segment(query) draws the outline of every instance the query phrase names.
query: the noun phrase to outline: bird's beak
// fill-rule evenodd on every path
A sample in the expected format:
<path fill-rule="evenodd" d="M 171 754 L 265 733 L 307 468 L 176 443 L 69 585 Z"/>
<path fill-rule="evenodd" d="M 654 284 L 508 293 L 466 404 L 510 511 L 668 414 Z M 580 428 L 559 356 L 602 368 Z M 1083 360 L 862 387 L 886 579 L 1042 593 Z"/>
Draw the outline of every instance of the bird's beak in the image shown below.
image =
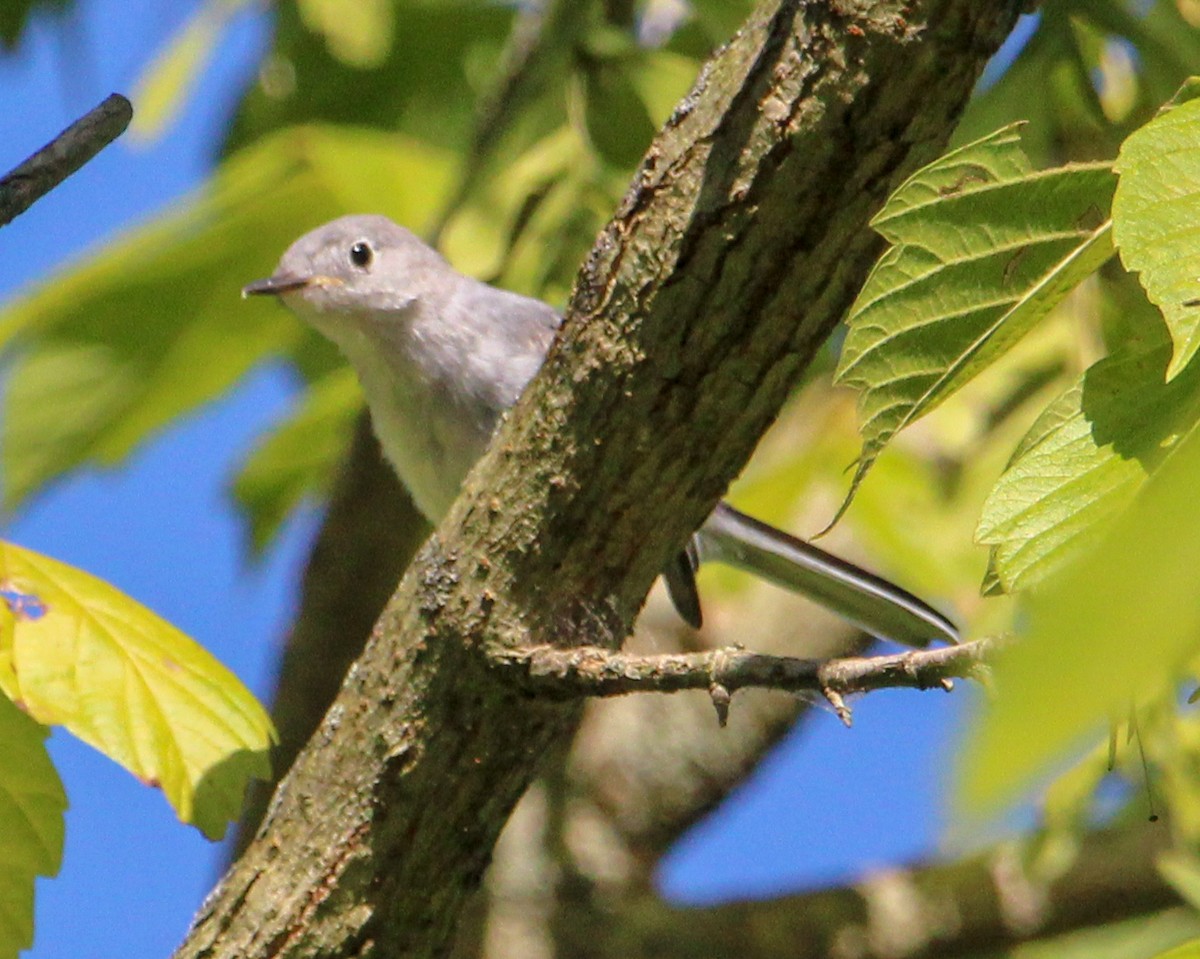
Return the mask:
<path fill-rule="evenodd" d="M 343 281 L 335 277 L 320 274 L 304 276 L 288 273 L 278 273 L 268 278 L 259 280 L 246 285 L 242 290 L 243 298 L 253 295 L 278 295 L 311 287 L 326 287 L 342 285 Z"/>

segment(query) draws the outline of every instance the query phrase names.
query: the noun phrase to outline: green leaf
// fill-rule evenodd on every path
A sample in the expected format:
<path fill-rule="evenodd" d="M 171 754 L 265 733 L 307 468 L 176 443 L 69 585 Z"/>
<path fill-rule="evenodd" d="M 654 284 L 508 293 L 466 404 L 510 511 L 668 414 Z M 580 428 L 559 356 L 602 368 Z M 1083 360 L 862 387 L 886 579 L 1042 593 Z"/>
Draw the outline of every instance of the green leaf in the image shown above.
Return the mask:
<path fill-rule="evenodd" d="M 182 820 L 193 823 L 211 838 L 219 838 L 239 811 L 247 779 L 270 775 L 267 752 L 275 734 L 265 711 L 233 674 L 184 634 L 110 585 L 82 571 L 14 545 L 0 542 L 0 597 L 12 614 L 11 664 L 16 690 L 5 690 L 39 722 L 61 725 L 129 770 L 143 782 L 159 786 Z"/>
<path fill-rule="evenodd" d="M 0 821 L 0 956 L 11 957 L 32 944 L 34 881 L 37 876 L 53 876 L 60 868 L 64 837 L 64 814 L 67 802 L 63 787 L 45 748 L 46 728 L 21 711 L 10 699 L 0 693 Z"/>
<path fill-rule="evenodd" d="M 283 250 L 303 232 L 342 213 L 377 209 L 418 230 L 433 217 L 454 172 L 455 161 L 443 153 L 397 136 L 354 129 L 309 126 L 268 137 L 222 164 L 210 188 L 179 212 L 111 243 L 93 256 L 55 276 L 0 314 L 0 347 L 12 342 L 18 347 L 6 397 L 0 447 L 5 503 L 11 507 L 57 475 L 85 464 L 113 465 L 175 418 L 218 396 L 263 358 L 293 352 L 309 333 L 285 310 L 274 304 L 240 300 L 239 290 L 247 282 L 270 273 Z"/>
<path fill-rule="evenodd" d="M 1156 2 L 1139 9 L 1119 2 L 1107 2 L 1076 8 L 1069 14 L 1090 19 L 1102 30 L 1129 47 L 1137 68 L 1126 81 L 1135 88 L 1141 104 L 1132 114 L 1143 121 L 1166 101 L 1181 102 L 1189 97 L 1186 90 L 1180 90 L 1180 79 L 1188 76 L 1200 56 L 1200 34 L 1175 2 Z"/>
<path fill-rule="evenodd" d="M 324 494 L 335 465 L 342 456 L 353 427 L 354 418 L 364 403 L 354 372 L 349 367 L 341 366 L 313 385 L 302 398 L 298 408 L 260 443 L 245 461 L 233 483 L 233 494 L 240 508 L 249 519 L 252 548 L 258 552 L 266 548 L 290 512 L 306 497 Z"/>
<path fill-rule="evenodd" d="M 479 91 L 490 87 L 519 5 L 475 0 L 443 0 L 397 4 L 346 0 L 306 0 L 304 8 L 295 3 L 274 4 L 274 44 L 258 82 L 248 89 L 231 132 L 232 142 L 240 146 L 256 142 L 264 130 L 276 130 L 291 124 L 316 122 L 375 126 L 398 131 L 461 158 L 474 128 Z M 388 35 L 387 58 L 368 70 L 347 61 L 367 62 L 378 55 L 372 44 Z M 405 192 L 419 193 L 425 185 L 416 179 L 403 184 Z M 393 202 L 392 197 L 378 196 L 373 208 Z M 312 18 L 313 7 L 323 7 L 318 20 Z"/>
<path fill-rule="evenodd" d="M 725 43 L 743 23 L 753 9 L 753 5 L 747 0 L 696 0 L 691 6 L 692 15 L 696 17 L 715 43 Z"/>
<path fill-rule="evenodd" d="M 479 185 L 449 220 L 442 234 L 441 248 L 458 269 L 474 276 L 493 278 L 503 274 L 514 243 L 526 228 L 547 194 L 566 183 L 574 182 L 587 173 L 587 167 L 596 165 L 576 131 L 565 124 L 530 146 Z M 511 288 L 529 295 L 539 295 L 540 289 L 505 284 Z M 550 260 L 546 253 L 557 249 L 559 244 L 545 246 L 540 252 L 543 263 Z"/>
<path fill-rule="evenodd" d="M 1114 180 L 1105 165 L 1070 166 L 1037 173 L 1030 172 L 1014 125 L 950 153 L 915 174 L 898 189 L 872 223 L 892 245 L 876 265 L 850 312 L 848 334 L 837 373 L 838 381 L 861 390 L 858 406 L 865 441 L 850 495 L 895 433 L 943 401 L 983 368 L 1011 348 L 1082 279 L 1096 270 L 1112 254 L 1106 217 Z"/>
<path fill-rule="evenodd" d="M 969 732 L 960 754 L 959 799 L 970 809 L 992 808 L 1009 799 L 1071 751 L 1095 740 L 1112 717 L 1125 716 L 1131 705 L 1168 693 L 1196 654 L 1200 636 L 1200 538 L 1195 535 L 1200 513 L 1194 487 L 1200 472 L 1200 431 L 1194 430 L 1176 445 L 1096 549 L 1080 556 L 1024 598 L 1020 641 L 995 660 L 995 693 Z"/>
<path fill-rule="evenodd" d="M 577 270 L 606 217 L 595 203 L 588 203 L 596 194 L 588 170 L 570 172 L 548 186 L 530 206 L 517 232 L 512 236 L 503 269 L 497 279 L 498 286 L 534 296 L 556 305 L 565 303 Z M 606 201 L 605 210 L 611 210 L 614 206 Z"/>
<path fill-rule="evenodd" d="M 1200 100 L 1188 99 L 1161 114 L 1125 140 L 1114 167 L 1120 178 L 1113 203 L 1114 236 L 1123 264 L 1137 274 L 1151 301 L 1162 310 L 1174 343 L 1174 353 L 1167 371 L 1168 379 L 1178 375 L 1200 347 L 1200 270 L 1194 254 L 1200 241 Z M 1180 97 L 1191 97 L 1195 91 L 1186 87 Z"/>
<path fill-rule="evenodd" d="M 644 50 L 627 66 L 628 79 L 645 106 L 652 124 L 656 129 L 666 121 L 695 83 L 701 64 L 695 59 L 665 50 Z M 635 162 L 640 161 L 640 155 Z"/>
<path fill-rule="evenodd" d="M 620 169 L 631 168 L 639 162 L 653 139 L 657 129 L 646 106 L 620 61 L 595 65 L 583 74 L 582 83 L 585 125 L 588 138 L 598 153 L 608 163 Z"/>
<path fill-rule="evenodd" d="M 993 546 L 992 567 L 1005 591 L 1029 587 L 1045 578 L 1094 540 L 1123 509 L 1177 441 L 1200 419 L 1200 370 L 1192 370 L 1168 384 L 1163 380 L 1171 349 L 1164 332 L 1148 345 L 1132 345 L 1093 365 L 1078 383 L 1047 408 L 1030 429 L 985 503 L 976 534 L 977 542 Z"/>

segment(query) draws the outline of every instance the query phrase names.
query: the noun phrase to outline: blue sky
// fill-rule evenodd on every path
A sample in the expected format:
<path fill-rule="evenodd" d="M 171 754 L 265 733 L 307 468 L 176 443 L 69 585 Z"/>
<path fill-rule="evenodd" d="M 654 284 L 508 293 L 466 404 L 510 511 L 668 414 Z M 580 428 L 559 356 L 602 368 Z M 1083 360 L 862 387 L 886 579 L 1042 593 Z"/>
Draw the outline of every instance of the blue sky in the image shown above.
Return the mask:
<path fill-rule="evenodd" d="M 120 471 L 87 473 L 58 484 L 15 516 L 0 518 L 4 537 L 87 569 L 119 586 L 196 637 L 264 696 L 316 518 L 311 512 L 294 520 L 267 561 L 252 565 L 241 551 L 242 531 L 224 493 L 225 477 L 259 432 L 287 409 L 293 388 L 285 369 L 260 369 L 230 395 L 143 449 Z M 942 773 L 965 697 L 894 692 L 873 695 L 859 704 L 852 733 L 826 714 L 786 741 L 730 802 L 686 838 L 667 860 L 661 878 L 667 894 L 690 903 L 767 894 L 824 883 L 929 851 L 943 827 Z M 36 958 L 165 955 L 177 944 L 203 895 L 218 875 L 221 851 L 176 820 L 162 798 L 86 747 L 55 734 L 51 746 L 70 795 L 64 868 L 58 879 L 38 882 Z M 234 18 L 184 113 L 160 140 L 146 145 L 123 139 L 0 234 L 4 266 L 0 287 L 4 299 L 122 228 L 143 221 L 200 184 L 212 166 L 218 136 L 269 39 L 268 15 L 256 8 Z M 143 66 L 197 5 L 159 0 L 82 0 L 69 20 L 37 21 L 16 53 L 0 58 L 5 110 L 0 112 L 0 168 L 9 169 L 113 90 L 129 94 Z"/>

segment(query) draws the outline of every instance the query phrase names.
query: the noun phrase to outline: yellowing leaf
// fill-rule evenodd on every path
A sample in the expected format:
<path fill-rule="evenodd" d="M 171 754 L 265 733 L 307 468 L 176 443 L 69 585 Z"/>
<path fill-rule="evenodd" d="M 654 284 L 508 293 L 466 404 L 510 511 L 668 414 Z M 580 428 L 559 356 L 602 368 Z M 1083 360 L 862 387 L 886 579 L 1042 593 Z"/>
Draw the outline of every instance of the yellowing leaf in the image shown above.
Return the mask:
<path fill-rule="evenodd" d="M 15 545 L 0 542 L 0 598 L 15 619 L 11 669 L 16 683 L 16 699 L 38 722 L 61 725 L 119 763 L 147 784 L 159 785 L 182 820 L 195 823 L 208 837 L 220 838 L 227 822 L 238 814 L 246 780 L 269 775 L 267 752 L 274 735 L 270 720 L 256 700 L 228 670 L 181 632 L 110 585 L 82 571 Z"/>
<path fill-rule="evenodd" d="M 20 710 L 5 695 L 0 695 L 0 798 L 0 956 L 15 956 L 18 951 L 31 946 L 33 935 L 33 897 L 35 876 L 53 876 L 60 868 L 64 835 L 63 814 L 68 805 L 62 785 L 44 746 L 47 730 Z"/>

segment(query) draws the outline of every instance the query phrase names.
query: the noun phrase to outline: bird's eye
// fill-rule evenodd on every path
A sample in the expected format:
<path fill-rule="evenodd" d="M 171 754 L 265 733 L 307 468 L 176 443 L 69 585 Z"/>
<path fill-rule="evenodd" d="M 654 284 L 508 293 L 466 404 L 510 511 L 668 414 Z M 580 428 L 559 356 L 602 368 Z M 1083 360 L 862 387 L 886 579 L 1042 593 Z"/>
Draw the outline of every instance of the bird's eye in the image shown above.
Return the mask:
<path fill-rule="evenodd" d="M 350 247 L 349 256 L 352 263 L 359 268 L 367 268 L 371 263 L 373 259 L 374 253 L 369 243 L 364 240 L 358 240 Z"/>

